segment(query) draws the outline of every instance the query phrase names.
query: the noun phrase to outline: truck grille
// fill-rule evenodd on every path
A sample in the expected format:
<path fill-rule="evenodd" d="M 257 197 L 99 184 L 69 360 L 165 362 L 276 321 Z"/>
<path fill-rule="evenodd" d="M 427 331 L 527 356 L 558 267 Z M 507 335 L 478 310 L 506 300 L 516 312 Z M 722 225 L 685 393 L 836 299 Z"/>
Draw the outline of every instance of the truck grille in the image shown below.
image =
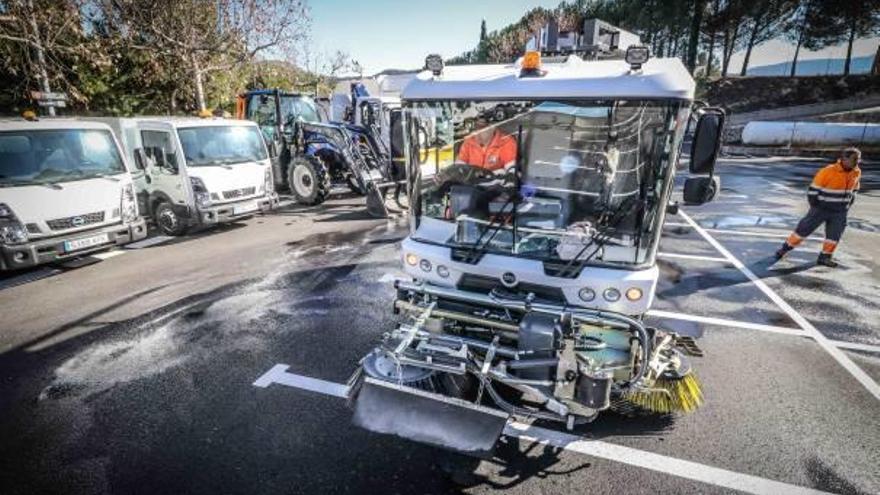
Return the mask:
<path fill-rule="evenodd" d="M 103 211 L 57 219 L 49 220 L 45 223 L 53 230 L 63 230 L 80 227 L 92 224 L 103 222 L 105 214 Z"/>
<path fill-rule="evenodd" d="M 532 293 L 538 298 L 546 301 L 557 302 L 564 302 L 565 298 L 563 290 L 558 287 L 547 286 L 523 282 L 520 283 L 513 288 L 507 288 L 503 286 L 499 279 L 486 276 L 470 274 L 464 274 L 457 285 L 457 289 L 485 294 L 493 290 L 498 290 L 503 292 L 525 294 Z"/>
<path fill-rule="evenodd" d="M 250 188 L 235 189 L 222 192 L 223 197 L 228 200 L 248 196 L 255 194 L 256 188 L 254 187 L 248 187 Z"/>

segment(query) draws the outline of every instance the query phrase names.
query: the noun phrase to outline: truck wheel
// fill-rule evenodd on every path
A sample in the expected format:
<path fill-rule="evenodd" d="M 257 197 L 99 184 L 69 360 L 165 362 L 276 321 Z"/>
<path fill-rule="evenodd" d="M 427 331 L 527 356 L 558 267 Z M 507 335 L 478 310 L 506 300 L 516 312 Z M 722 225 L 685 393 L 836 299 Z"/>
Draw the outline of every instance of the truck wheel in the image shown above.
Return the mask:
<path fill-rule="evenodd" d="M 329 172 L 323 162 L 318 157 L 304 156 L 296 159 L 292 162 L 289 168 L 288 184 L 291 192 L 297 202 L 306 205 L 317 205 L 323 203 L 329 194 L 330 187 Z"/>
<path fill-rule="evenodd" d="M 158 227 L 165 235 L 176 236 L 183 235 L 186 231 L 186 226 L 183 221 L 168 202 L 163 201 L 154 209 L 154 217 Z"/>

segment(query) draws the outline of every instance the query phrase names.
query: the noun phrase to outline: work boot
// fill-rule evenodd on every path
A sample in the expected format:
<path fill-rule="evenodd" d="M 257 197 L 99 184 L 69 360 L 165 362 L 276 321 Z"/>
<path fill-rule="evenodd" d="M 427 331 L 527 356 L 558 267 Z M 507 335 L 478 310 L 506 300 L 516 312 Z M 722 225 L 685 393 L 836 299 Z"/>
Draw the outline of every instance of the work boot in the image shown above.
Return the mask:
<path fill-rule="evenodd" d="M 778 260 L 780 260 L 786 255 L 794 248 L 787 243 L 783 243 L 783 246 L 778 249 L 774 254 L 775 258 Z"/>
<path fill-rule="evenodd" d="M 832 254 L 822 253 L 818 256 L 817 263 L 819 265 L 835 268 L 839 266 L 837 262 L 832 259 Z"/>

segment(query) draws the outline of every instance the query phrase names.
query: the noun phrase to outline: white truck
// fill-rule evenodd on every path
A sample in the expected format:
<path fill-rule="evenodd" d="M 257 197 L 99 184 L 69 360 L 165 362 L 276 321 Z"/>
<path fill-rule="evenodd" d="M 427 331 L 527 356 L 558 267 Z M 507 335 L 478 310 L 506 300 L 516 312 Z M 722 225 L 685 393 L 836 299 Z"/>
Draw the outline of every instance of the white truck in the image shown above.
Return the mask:
<path fill-rule="evenodd" d="M 141 211 L 152 218 L 165 235 L 182 235 L 192 227 L 201 227 L 238 220 L 269 211 L 277 206 L 279 196 L 275 193 L 269 153 L 258 126 L 251 121 L 212 118 L 139 117 L 97 119 L 110 125 L 120 140 L 127 156 L 135 166 L 132 174 Z"/>
<path fill-rule="evenodd" d="M 0 270 L 14 270 L 63 260 L 144 238 L 147 233 L 144 219 L 140 217 L 132 179 L 120 148 L 109 127 L 103 124 L 65 119 L 30 121 L 17 119 L 0 121 Z"/>

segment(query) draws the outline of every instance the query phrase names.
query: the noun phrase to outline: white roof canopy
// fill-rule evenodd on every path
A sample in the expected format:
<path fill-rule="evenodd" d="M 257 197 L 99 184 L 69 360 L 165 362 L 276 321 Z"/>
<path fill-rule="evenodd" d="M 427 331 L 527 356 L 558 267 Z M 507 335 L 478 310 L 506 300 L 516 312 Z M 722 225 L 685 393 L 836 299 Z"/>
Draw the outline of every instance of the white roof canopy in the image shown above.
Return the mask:
<path fill-rule="evenodd" d="M 629 64 L 622 60 L 585 61 L 576 56 L 570 56 L 566 63 L 543 63 L 542 68 L 546 73 L 540 77 L 520 77 L 520 62 L 503 65 L 474 65 L 446 66 L 440 76 L 435 76 L 429 71 L 423 71 L 404 88 L 402 95 L 403 100 L 460 100 L 585 99 L 693 99 L 695 82 L 678 58 L 651 59 L 643 65 L 640 71 L 631 71 Z"/>

